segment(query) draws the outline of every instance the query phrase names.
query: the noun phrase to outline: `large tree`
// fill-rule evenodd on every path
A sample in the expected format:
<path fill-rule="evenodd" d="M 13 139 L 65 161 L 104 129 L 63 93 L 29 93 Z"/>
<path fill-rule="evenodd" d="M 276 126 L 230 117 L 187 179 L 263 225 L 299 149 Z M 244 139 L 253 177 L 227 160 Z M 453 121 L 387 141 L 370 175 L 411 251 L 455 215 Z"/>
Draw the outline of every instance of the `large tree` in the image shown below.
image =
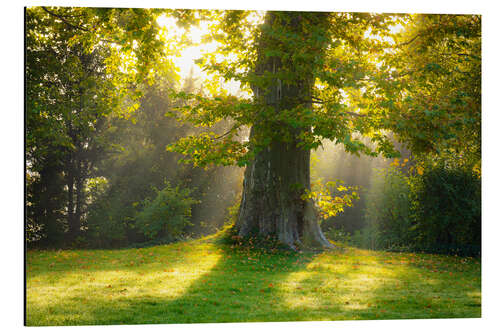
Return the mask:
<path fill-rule="evenodd" d="M 182 139 L 171 149 L 188 155 L 186 160 L 200 166 L 212 163 L 246 165 L 243 194 L 235 229 L 240 237 L 272 235 L 291 248 L 310 247 L 332 247 L 321 231 L 310 193 L 310 151 L 321 145 L 322 140 L 329 139 L 351 153 L 393 157 L 398 155 L 392 138 L 408 143 L 420 154 L 449 143 L 450 135 L 470 139 L 475 127 L 466 124 L 478 122 L 478 113 L 467 107 L 467 101 L 477 101 L 478 65 L 481 57 L 476 54 L 479 19 L 473 16 L 450 16 L 441 21 L 437 18 L 404 15 L 355 13 L 267 12 L 262 23 L 255 28 L 249 23 L 256 13 L 241 11 L 227 11 L 220 14 L 219 23 L 213 25 L 213 37 L 222 44 L 218 54 L 206 55 L 202 61 L 206 70 L 226 80 L 238 79 L 251 97 L 246 99 L 233 97 L 222 90 L 211 89 L 210 96 L 180 95 L 190 102 L 184 109 L 183 119 L 199 125 L 210 125 L 222 119 L 230 118 L 234 123 L 233 129 L 223 134 L 207 133 Z M 248 142 L 239 143 L 237 139 L 245 125 L 251 128 Z M 424 41 L 424 52 L 412 49 L 416 34 Z M 436 56 L 448 57 L 445 70 L 435 63 Z M 425 105 L 431 98 L 440 104 L 429 110 Z M 329 197 L 338 203 L 347 202 L 349 197 Z M 476 82 L 469 89 L 464 83 L 468 76 Z M 464 89 L 447 91 L 456 83 Z M 361 136 L 369 137 L 372 144 L 365 144 Z M 409 72 L 404 72 L 405 63 L 409 64 Z M 416 99 L 425 93 L 424 101 Z M 456 22 L 460 28 L 452 29 Z M 465 130 L 456 131 L 457 126 Z M 438 128 L 441 123 L 446 129 Z M 328 200 L 326 195 L 320 201 Z"/>
<path fill-rule="evenodd" d="M 358 153 L 377 154 L 355 137 L 355 133 L 368 133 L 374 129 L 370 123 L 360 121 L 365 116 L 349 108 L 345 101 L 346 88 L 359 88 L 362 80 L 373 67 L 373 52 L 380 52 L 384 44 L 383 40 L 365 38 L 366 33 L 379 34 L 389 33 L 389 23 L 396 18 L 386 15 L 337 13 L 267 12 L 263 24 L 252 32 L 244 22 L 250 12 L 225 12 L 217 31 L 219 40 L 224 42 L 223 52 L 228 56 L 222 61 L 208 57 L 205 68 L 217 73 L 227 80 L 235 78 L 251 89 L 253 98 L 242 100 L 220 93 L 212 98 L 190 96 L 195 102 L 185 109 L 185 118 L 205 126 L 224 118 L 231 118 L 235 123 L 232 130 L 222 135 L 211 133 L 182 139 L 172 149 L 191 155 L 189 161 L 202 165 L 214 163 L 246 165 L 243 193 L 235 229 L 241 237 L 260 236 L 273 236 L 293 249 L 304 247 L 333 247 L 320 230 L 315 207 L 310 197 L 310 150 L 319 146 L 325 137 L 344 145 L 347 151 Z M 379 144 L 379 152 L 394 154 L 393 148 L 386 136 L 379 132 L 372 139 Z M 251 127 L 248 143 L 239 144 L 235 139 L 244 124 Z M 229 60 L 234 54 L 238 55 L 236 63 Z"/>

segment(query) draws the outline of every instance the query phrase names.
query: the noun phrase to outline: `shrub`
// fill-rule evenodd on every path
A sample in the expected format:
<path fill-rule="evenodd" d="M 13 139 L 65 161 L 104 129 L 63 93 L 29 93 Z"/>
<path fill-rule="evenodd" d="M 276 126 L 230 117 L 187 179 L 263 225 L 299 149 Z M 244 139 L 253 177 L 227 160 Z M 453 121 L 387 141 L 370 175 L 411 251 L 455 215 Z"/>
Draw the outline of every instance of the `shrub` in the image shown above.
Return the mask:
<path fill-rule="evenodd" d="M 186 228 L 190 224 L 191 210 L 191 206 L 199 202 L 190 197 L 191 189 L 186 188 L 182 189 L 178 186 L 173 189 L 168 182 L 162 190 L 155 189 L 156 196 L 153 200 L 147 199 L 143 201 L 142 205 L 143 209 L 137 214 L 135 226 L 148 240 L 156 240 L 160 239 L 168 242 L 173 241 L 181 237 Z"/>
<path fill-rule="evenodd" d="M 421 176 L 413 178 L 411 190 L 413 227 L 415 234 L 414 242 L 416 249 L 424 251 L 465 255 L 479 255 L 481 245 L 481 181 L 478 175 L 466 169 L 447 166 L 444 162 L 436 165 L 427 165 Z"/>

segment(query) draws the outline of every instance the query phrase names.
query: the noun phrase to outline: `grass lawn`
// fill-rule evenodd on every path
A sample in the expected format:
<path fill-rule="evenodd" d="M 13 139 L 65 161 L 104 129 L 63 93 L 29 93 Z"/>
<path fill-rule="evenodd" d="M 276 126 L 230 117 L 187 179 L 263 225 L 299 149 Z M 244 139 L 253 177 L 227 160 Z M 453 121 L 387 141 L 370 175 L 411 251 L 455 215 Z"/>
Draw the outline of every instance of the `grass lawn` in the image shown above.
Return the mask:
<path fill-rule="evenodd" d="M 27 251 L 26 324 L 30 326 L 177 323 L 330 320 L 481 317 L 481 262 L 476 259 L 436 255 L 381 252 L 347 248 L 321 253 L 266 252 L 250 248 L 235 248 L 207 238 L 199 240 L 141 249 L 105 250 Z"/>

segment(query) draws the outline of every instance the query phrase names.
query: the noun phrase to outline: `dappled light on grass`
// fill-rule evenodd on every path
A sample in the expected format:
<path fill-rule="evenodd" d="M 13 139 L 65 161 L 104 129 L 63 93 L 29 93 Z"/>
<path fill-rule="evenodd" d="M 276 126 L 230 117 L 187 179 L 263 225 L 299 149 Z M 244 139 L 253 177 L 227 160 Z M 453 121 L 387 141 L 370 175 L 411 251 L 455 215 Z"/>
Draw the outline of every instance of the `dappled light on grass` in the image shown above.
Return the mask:
<path fill-rule="evenodd" d="M 163 298 L 165 302 L 181 297 L 191 285 L 215 266 L 220 258 L 220 252 L 207 243 L 189 247 L 184 243 L 168 246 L 168 251 L 164 251 L 167 247 L 104 251 L 100 250 L 92 251 L 30 252 L 28 256 L 27 291 L 27 307 L 28 325 L 33 319 L 40 325 L 69 325 L 80 322 L 93 323 L 96 310 L 113 313 L 127 310 L 131 306 L 127 300 L 134 299 Z M 38 259 L 38 264 L 29 265 Z M 108 303 L 111 307 L 102 307 Z"/>
<path fill-rule="evenodd" d="M 280 292 L 283 306 L 293 312 L 300 312 L 305 320 L 335 320 L 391 318 L 440 318 L 459 317 L 468 311 L 461 306 L 480 309 L 480 286 L 474 283 L 466 284 L 474 292 L 467 292 L 463 287 L 466 279 L 456 280 L 450 268 L 458 269 L 457 262 L 460 258 L 442 256 L 388 253 L 347 248 L 344 253 L 324 253 L 317 256 L 307 264 L 303 270 L 291 273 L 280 285 Z M 323 315 L 325 311 L 329 311 L 328 316 Z M 450 290 L 454 296 L 450 298 Z"/>
<path fill-rule="evenodd" d="M 228 322 L 380 319 L 481 317 L 481 285 L 480 262 L 475 259 L 435 255 L 373 251 L 348 248 L 319 253 L 299 253 L 220 244 L 215 237 L 199 240 L 141 249 L 129 249 L 109 251 L 29 251 L 27 263 L 27 325 L 79 325 Z"/>
<path fill-rule="evenodd" d="M 288 308 L 300 310 L 308 314 L 312 310 L 319 310 L 335 309 L 335 316 L 342 316 L 343 311 L 350 313 L 369 308 L 375 291 L 383 284 L 386 279 L 391 279 L 396 273 L 377 265 L 374 256 L 364 256 L 360 258 L 350 253 L 346 254 L 340 252 L 335 255 L 328 253 L 323 253 L 306 265 L 305 270 L 292 273 L 282 285 L 283 302 Z M 317 320 L 321 318 L 310 318 Z"/>

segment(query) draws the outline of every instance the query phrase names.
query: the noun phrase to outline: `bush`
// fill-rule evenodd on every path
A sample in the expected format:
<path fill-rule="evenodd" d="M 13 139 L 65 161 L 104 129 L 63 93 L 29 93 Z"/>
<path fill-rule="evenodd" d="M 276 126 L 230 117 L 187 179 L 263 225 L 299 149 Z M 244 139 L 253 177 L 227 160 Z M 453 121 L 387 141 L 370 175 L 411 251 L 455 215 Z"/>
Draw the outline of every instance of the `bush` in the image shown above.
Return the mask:
<path fill-rule="evenodd" d="M 476 256 L 480 254 L 481 246 L 481 183 L 480 176 L 472 170 L 455 164 L 447 163 L 443 161 L 431 162 L 417 168 L 418 172 L 413 176 L 405 176 L 395 165 L 381 171 L 374 179 L 367 196 L 367 209 L 366 213 L 367 227 L 354 233 L 352 237 L 352 244 L 366 248 L 404 251 L 409 250 L 436 253 Z"/>
<path fill-rule="evenodd" d="M 416 249 L 429 252 L 465 255 L 479 255 L 481 246 L 481 180 L 477 175 L 469 170 L 447 166 L 443 162 L 435 166 L 429 165 L 425 167 L 422 176 L 412 178 L 411 188 L 413 229 L 415 234 L 414 245 Z"/>
<path fill-rule="evenodd" d="M 181 237 L 186 228 L 190 225 L 191 210 L 191 206 L 199 202 L 190 197 L 191 191 L 189 188 L 182 189 L 178 186 L 174 188 L 167 183 L 165 188 L 161 190 L 155 189 L 156 196 L 153 200 L 147 199 L 143 201 L 142 205 L 143 209 L 138 213 L 136 218 L 135 227 L 145 236 L 148 241 L 160 239 L 169 242 L 173 241 Z"/>

